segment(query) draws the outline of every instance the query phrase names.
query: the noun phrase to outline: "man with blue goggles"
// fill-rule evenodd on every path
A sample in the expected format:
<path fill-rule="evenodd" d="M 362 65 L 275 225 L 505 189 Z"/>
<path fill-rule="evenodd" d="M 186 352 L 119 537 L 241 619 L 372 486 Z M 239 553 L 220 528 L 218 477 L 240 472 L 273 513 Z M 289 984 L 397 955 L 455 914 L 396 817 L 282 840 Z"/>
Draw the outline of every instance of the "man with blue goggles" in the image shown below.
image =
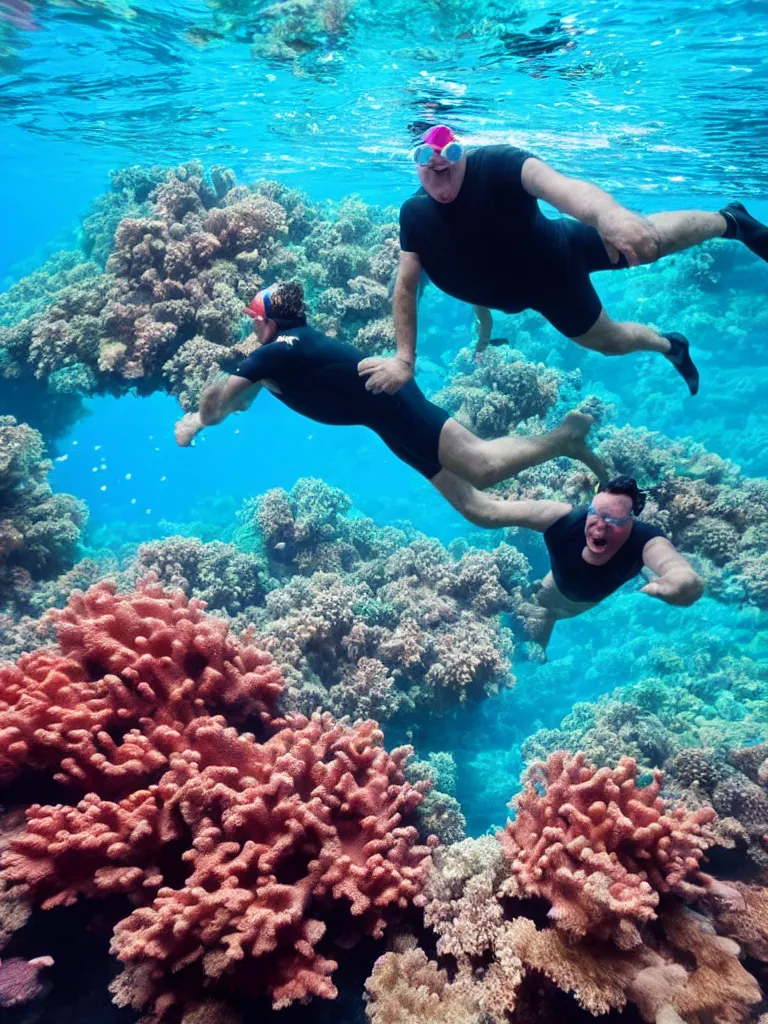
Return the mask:
<path fill-rule="evenodd" d="M 719 236 L 738 240 L 768 263 L 768 229 L 734 201 L 718 212 L 690 210 L 641 216 L 627 209 L 591 183 L 565 177 L 529 152 L 507 145 L 484 145 L 467 151 L 447 125 L 432 127 L 412 152 L 422 187 L 402 205 L 400 213 L 400 263 L 392 302 L 398 352 L 394 358 L 373 357 L 362 362 L 361 373 L 371 391 L 393 394 L 414 375 L 418 300 L 425 277 L 443 291 L 474 306 L 479 325 L 478 350 L 491 342 L 492 308 L 512 315 L 530 308 L 540 313 L 561 333 L 585 348 L 611 356 L 646 350 L 663 355 L 683 378 L 692 396 L 698 392 L 699 378 L 686 338 L 676 332 L 661 334 L 641 323 L 615 322 L 608 316 L 591 281 L 592 273 L 645 264 Z M 539 208 L 538 200 L 545 201 L 568 217 L 547 218 Z"/>
<path fill-rule="evenodd" d="M 525 617 L 530 636 L 546 649 L 554 626 L 559 619 L 571 618 L 591 609 L 645 569 L 656 576 L 641 588 L 641 592 L 675 606 L 690 606 L 703 594 L 703 584 L 691 565 L 674 547 L 659 528 L 637 518 L 644 508 L 646 498 L 633 478 L 620 476 L 601 486 L 588 507 L 575 508 L 569 503 L 546 500 L 519 501 L 519 525 L 542 532 L 549 554 L 551 570 L 539 583 L 531 604 L 526 608 Z"/>

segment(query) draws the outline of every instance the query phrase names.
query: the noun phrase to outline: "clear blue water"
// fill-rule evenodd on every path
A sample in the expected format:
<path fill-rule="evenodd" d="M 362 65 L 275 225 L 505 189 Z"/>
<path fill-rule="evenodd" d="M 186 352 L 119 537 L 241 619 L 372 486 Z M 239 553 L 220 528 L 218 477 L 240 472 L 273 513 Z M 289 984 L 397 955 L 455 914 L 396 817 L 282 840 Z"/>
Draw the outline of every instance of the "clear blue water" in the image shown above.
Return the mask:
<path fill-rule="evenodd" d="M 190 159 L 231 167 L 243 183 L 273 177 L 323 202 L 355 193 L 376 206 L 397 206 L 415 187 L 407 150 L 419 125 L 447 120 L 472 144 L 507 142 L 531 149 L 567 174 L 590 179 L 641 213 L 692 207 L 716 209 L 731 197 L 743 198 L 755 215 L 768 223 L 768 3 L 764 0 L 724 0 L 683 4 L 658 0 L 515 0 L 507 5 L 487 0 L 357 0 L 340 29 L 313 26 L 291 52 L 267 48 L 274 9 L 255 2 L 43 0 L 29 4 L 0 2 L 0 283 L 6 288 L 30 273 L 52 252 L 79 245 L 79 224 L 92 202 L 109 188 L 109 171 L 133 164 L 171 166 Z M 356 510 L 383 525 L 408 523 L 446 545 L 460 539 L 492 549 L 498 539 L 470 528 L 424 480 L 400 463 L 367 430 L 307 423 L 266 395 L 250 411 L 203 435 L 193 451 L 177 449 L 171 431 L 180 411 L 175 399 L 159 394 L 86 399 L 87 416 L 51 443 L 53 489 L 85 500 L 91 517 L 83 552 L 113 548 L 124 556 L 137 543 L 191 530 L 191 524 L 211 516 L 209 540 L 218 533 L 210 499 L 234 512 L 243 500 L 312 475 L 350 494 Z M 617 319 L 638 316 L 643 302 L 651 320 L 688 333 L 696 347 L 704 384 L 694 400 L 646 354 L 611 362 L 570 345 L 537 318 L 499 318 L 499 327 L 528 358 L 583 375 L 581 394 L 595 393 L 617 405 L 617 423 L 660 430 L 668 439 L 693 438 L 710 451 L 739 464 L 745 477 L 768 477 L 768 267 L 742 251 L 725 255 L 717 279 L 691 290 L 672 265 L 596 279 L 606 306 Z M 555 728 L 574 705 L 657 674 L 655 654 L 673 652 L 692 676 L 705 648 L 749 658 L 763 673 L 768 659 L 766 612 L 706 597 L 692 609 L 674 609 L 646 600 L 632 586 L 587 616 L 558 625 L 546 665 L 519 659 L 516 690 L 490 699 L 460 727 L 431 746 L 453 751 L 459 766 L 458 794 L 472 835 L 503 822 L 523 764 L 522 744 L 539 728 Z M 473 336 L 470 309 L 429 289 L 422 306 L 419 381 L 429 394 L 446 384 L 454 358 Z M 543 566 L 541 542 L 522 539 L 525 552 Z"/>

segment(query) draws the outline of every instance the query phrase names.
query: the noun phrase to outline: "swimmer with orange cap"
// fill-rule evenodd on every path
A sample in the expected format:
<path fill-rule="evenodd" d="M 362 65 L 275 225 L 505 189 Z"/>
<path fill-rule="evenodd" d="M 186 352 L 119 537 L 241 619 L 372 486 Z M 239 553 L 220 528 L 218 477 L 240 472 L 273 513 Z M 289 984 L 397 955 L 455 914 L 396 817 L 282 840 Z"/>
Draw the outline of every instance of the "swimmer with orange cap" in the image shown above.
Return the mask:
<path fill-rule="evenodd" d="M 558 426 L 546 433 L 527 436 L 507 436 L 491 440 L 480 439 L 425 397 L 415 382 L 410 380 L 394 395 L 370 391 L 359 371 L 364 353 L 307 325 L 302 285 L 294 281 L 274 285 L 260 292 L 244 311 L 251 321 L 255 348 L 229 375 L 215 381 L 203 391 L 198 412 L 186 414 L 175 426 L 176 443 L 186 448 L 203 429 L 220 423 L 230 414 L 247 408 L 263 388 L 285 405 L 315 422 L 337 425 L 362 425 L 372 429 L 398 458 L 424 476 L 470 523 L 491 528 L 518 525 L 526 503 L 504 500 L 482 490 L 559 455 L 582 461 L 600 479 L 605 478 L 605 469 L 586 441 L 593 419 L 580 412 L 569 412 Z"/>

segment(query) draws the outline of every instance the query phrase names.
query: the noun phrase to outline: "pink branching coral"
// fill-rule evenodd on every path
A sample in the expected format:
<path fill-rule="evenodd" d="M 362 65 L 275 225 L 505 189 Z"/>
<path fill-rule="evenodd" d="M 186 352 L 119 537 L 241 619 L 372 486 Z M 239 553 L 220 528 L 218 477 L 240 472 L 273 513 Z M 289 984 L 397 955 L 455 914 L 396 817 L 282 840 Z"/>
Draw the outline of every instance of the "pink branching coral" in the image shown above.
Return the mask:
<path fill-rule="evenodd" d="M 0 884 L 4 900 L 48 909 L 119 893 L 130 895 L 137 908 L 116 926 L 112 949 L 126 968 L 112 986 L 116 1003 L 145 1011 L 145 1020 L 160 1022 L 173 1006 L 194 1006 L 208 996 L 235 990 L 253 996 L 269 995 L 277 1008 L 316 996 L 335 997 L 333 941 L 353 942 L 361 934 L 380 937 L 388 923 L 419 896 L 429 865 L 430 846 L 419 846 L 415 812 L 428 785 L 407 783 L 403 770 L 413 751 L 407 746 L 387 753 L 375 721 L 339 725 L 329 714 L 276 720 L 271 713 L 283 681 L 271 658 L 253 645 L 235 639 L 226 621 L 205 615 L 201 603 L 151 585 L 123 597 L 103 583 L 73 597 L 65 609 L 53 612 L 60 648 L 23 656 L 17 666 L 0 667 L 2 782 L 8 784 L 24 770 L 50 771 L 79 798 L 77 804 L 29 805 L 24 820 L 8 832 L 0 852 Z M 263 742 L 236 727 L 252 723 L 272 736 Z M 333 920 L 333 935 L 326 937 L 326 922 Z"/>
<path fill-rule="evenodd" d="M 642 942 L 638 926 L 655 918 L 660 895 L 675 894 L 687 899 L 707 892 L 707 881 L 699 869 L 705 850 L 711 841 L 703 828 L 716 817 L 712 808 L 691 812 L 682 807 L 668 809 L 660 795 L 663 773 L 656 770 L 649 785 L 638 785 L 638 766 L 632 758 L 623 758 L 616 769 L 597 769 L 582 755 L 560 751 L 532 767 L 526 788 L 515 800 L 516 816 L 501 835 L 502 844 L 523 893 L 545 897 L 551 904 L 550 916 L 560 929 L 577 936 L 591 935 L 615 941 L 620 948 L 628 949 Z"/>
<path fill-rule="evenodd" d="M 184 729 L 196 716 L 224 711 L 234 721 L 268 717 L 282 689 L 282 676 L 270 657 L 256 647 L 241 644 L 229 631 L 227 622 L 204 614 L 202 603 L 150 586 L 131 595 L 116 595 L 114 586 L 103 582 L 84 594 L 75 592 L 66 608 L 50 612 L 59 638 L 59 650 L 39 650 L 21 657 L 17 665 L 0 665 L 0 782 L 7 784 L 25 769 L 52 770 L 59 781 L 76 786 L 81 791 L 121 792 L 151 777 L 173 750 L 184 749 Z"/>

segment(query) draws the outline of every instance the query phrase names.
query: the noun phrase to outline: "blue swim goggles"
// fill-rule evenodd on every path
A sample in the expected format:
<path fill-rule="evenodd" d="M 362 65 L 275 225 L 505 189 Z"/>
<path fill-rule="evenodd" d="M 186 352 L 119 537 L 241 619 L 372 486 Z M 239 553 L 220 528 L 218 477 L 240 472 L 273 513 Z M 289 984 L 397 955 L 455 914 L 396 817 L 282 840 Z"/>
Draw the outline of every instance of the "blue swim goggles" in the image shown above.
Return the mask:
<path fill-rule="evenodd" d="M 619 518 L 607 515 L 590 504 L 587 510 L 587 515 L 595 516 L 607 524 L 615 526 L 619 526 L 624 525 L 628 522 L 632 521 L 634 517 L 633 512 L 624 517 Z"/>
<path fill-rule="evenodd" d="M 441 156 L 450 163 L 456 163 L 461 160 L 465 150 L 463 145 L 459 142 L 454 140 L 449 142 L 441 149 L 435 147 L 428 143 L 423 143 L 416 147 L 412 152 L 412 157 L 417 166 L 427 166 L 434 155 L 437 154 Z"/>

